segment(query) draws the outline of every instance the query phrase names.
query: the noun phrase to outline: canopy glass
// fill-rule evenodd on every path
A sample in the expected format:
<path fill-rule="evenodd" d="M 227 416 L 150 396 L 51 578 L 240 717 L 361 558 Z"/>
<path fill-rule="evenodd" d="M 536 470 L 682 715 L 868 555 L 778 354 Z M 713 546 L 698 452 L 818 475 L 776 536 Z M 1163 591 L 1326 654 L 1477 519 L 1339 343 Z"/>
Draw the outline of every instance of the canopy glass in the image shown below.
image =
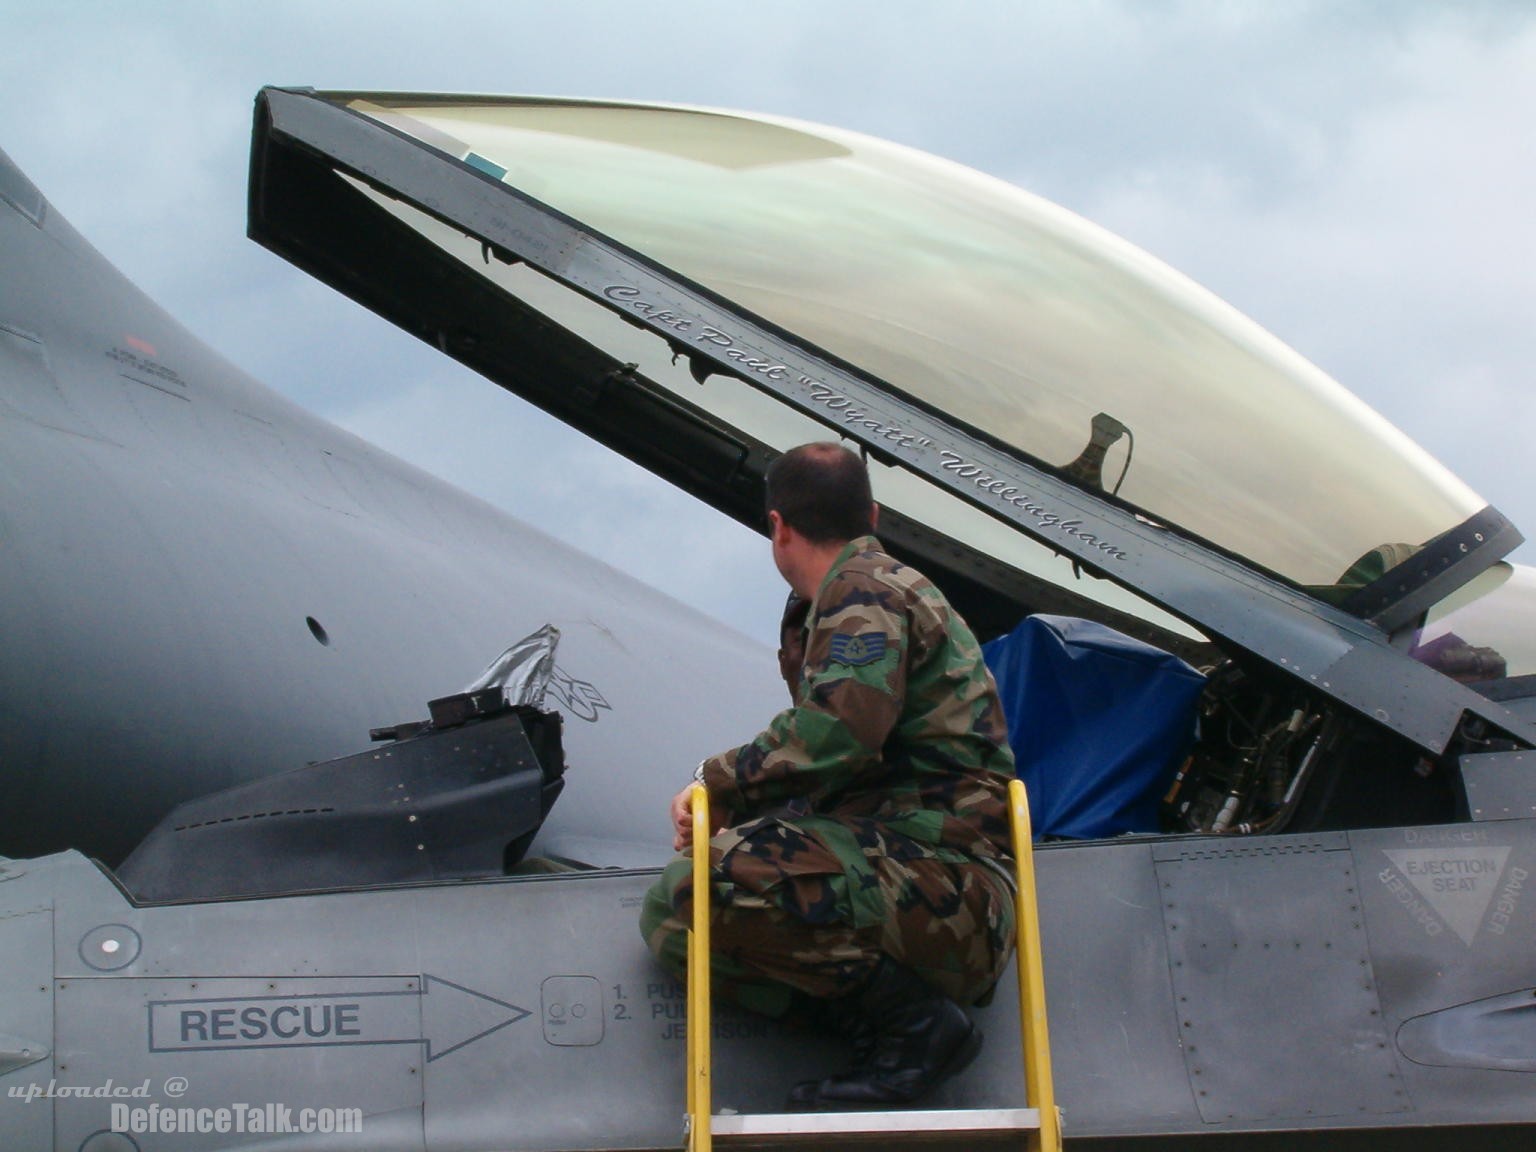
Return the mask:
<path fill-rule="evenodd" d="M 1301 585 L 1321 590 L 1364 581 L 1477 512 L 1485 503 L 1395 428 L 1303 358 L 1209 293 L 1133 246 L 1052 204 L 963 166 L 855 133 L 792 121 L 693 109 L 548 100 L 337 96 L 338 101 L 481 170 L 864 372 L 1092 488 L 1113 492 L 1152 520 L 1176 526 Z M 715 388 L 720 411 L 766 443 L 799 436 L 798 428 L 768 435 L 776 403 L 741 396 L 741 388 Z M 524 278 L 518 295 L 552 295 Z M 710 406 L 709 388 L 689 397 Z M 615 324 L 614 340 L 635 332 Z"/>

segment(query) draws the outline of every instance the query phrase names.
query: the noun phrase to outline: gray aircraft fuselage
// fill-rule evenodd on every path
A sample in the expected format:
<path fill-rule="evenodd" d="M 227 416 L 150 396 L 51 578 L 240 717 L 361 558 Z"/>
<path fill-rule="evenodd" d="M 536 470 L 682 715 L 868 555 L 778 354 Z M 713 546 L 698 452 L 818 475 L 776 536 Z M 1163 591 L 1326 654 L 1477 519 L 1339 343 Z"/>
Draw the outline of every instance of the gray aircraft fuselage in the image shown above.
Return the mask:
<path fill-rule="evenodd" d="M 551 622 L 561 630 L 554 690 L 566 719 L 567 793 L 545 836 L 571 854 L 608 863 L 650 863 L 666 857 L 666 801 L 698 760 L 749 735 L 783 695 L 768 652 L 742 635 L 306 413 L 223 361 L 138 292 L 34 192 L 37 220 L 11 203 L 30 199 L 24 176 L 0 155 L 0 364 L 0 775 L 0 853 L 24 857 L 71 846 L 115 863 L 177 802 L 245 780 L 359 750 L 374 727 L 425 718 L 425 702 L 464 687 L 509 643 Z M 696 707 L 707 684 L 711 707 Z"/>

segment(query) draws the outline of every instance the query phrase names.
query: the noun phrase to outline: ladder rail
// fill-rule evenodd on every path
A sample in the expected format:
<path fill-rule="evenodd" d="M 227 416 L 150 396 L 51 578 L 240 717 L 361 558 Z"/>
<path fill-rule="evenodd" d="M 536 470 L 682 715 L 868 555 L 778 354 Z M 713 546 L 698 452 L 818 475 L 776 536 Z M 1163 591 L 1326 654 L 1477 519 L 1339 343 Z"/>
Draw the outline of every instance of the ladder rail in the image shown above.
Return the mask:
<path fill-rule="evenodd" d="M 686 1036 L 689 1070 L 687 1101 L 688 1115 L 687 1141 L 690 1152 L 712 1152 L 711 1116 L 712 1110 L 710 1077 L 711 1063 L 710 1039 L 711 1027 L 710 926 L 709 843 L 711 834 L 707 790 L 700 782 L 690 788 L 692 828 L 692 928 L 687 945 Z"/>
<path fill-rule="evenodd" d="M 1016 967 L 1018 979 L 1020 1020 L 1024 1057 L 1025 1098 L 1027 1106 L 1039 1110 L 1039 1127 L 1030 1141 L 1039 1152 L 1059 1152 L 1061 1145 L 1060 1117 L 1055 1104 L 1048 1031 L 1042 953 L 1033 861 L 1031 821 L 1024 782 L 1016 778 L 1009 782 L 1010 827 L 1015 865 Z"/>

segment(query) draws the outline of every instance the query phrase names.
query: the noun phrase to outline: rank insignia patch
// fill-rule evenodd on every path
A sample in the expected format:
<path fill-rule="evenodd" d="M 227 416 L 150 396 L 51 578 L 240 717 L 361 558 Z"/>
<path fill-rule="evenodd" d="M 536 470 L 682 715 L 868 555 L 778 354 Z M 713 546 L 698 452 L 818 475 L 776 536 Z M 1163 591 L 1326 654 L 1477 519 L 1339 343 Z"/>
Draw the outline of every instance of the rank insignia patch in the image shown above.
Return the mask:
<path fill-rule="evenodd" d="M 886 653 L 887 639 L 885 633 L 868 633 L 859 635 L 839 633 L 830 638 L 829 657 L 831 662 L 854 667 L 866 666 L 879 660 Z"/>

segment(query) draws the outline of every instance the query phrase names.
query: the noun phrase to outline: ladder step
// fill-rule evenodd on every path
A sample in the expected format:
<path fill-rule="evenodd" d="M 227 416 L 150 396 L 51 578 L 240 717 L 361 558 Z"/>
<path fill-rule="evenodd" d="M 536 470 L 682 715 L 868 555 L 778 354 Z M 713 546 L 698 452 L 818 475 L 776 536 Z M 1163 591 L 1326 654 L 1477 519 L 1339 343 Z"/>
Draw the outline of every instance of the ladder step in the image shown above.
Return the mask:
<path fill-rule="evenodd" d="M 876 1112 L 823 1112 L 714 1115 L 709 1126 L 715 1142 L 729 1146 L 816 1147 L 835 1141 L 840 1144 L 866 1141 L 905 1146 L 945 1142 L 963 1136 L 976 1143 L 1013 1137 L 1040 1129 L 1039 1110 L 1033 1108 L 997 1109 L 880 1111 Z"/>

